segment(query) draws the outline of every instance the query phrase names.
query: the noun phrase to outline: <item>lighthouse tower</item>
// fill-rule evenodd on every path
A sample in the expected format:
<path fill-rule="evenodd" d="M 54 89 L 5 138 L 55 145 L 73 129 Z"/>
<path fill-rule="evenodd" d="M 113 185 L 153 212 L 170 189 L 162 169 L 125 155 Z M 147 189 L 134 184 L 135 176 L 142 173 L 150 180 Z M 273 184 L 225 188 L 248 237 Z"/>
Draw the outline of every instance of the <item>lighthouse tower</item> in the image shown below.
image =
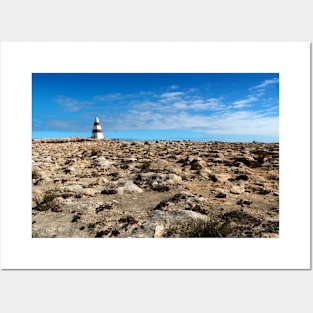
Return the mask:
<path fill-rule="evenodd" d="M 102 139 L 104 138 L 101 127 L 100 122 L 98 117 L 96 117 L 94 122 L 93 131 L 92 129 L 92 134 L 91 138 L 98 139 Z"/>

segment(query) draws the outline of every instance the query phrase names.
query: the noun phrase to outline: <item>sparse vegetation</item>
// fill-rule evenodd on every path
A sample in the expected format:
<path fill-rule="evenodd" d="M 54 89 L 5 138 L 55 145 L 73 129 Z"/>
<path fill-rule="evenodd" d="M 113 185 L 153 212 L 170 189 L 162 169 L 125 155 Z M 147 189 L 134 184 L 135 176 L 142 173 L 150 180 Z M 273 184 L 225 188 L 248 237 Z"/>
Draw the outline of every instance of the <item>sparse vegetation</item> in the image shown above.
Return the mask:
<path fill-rule="evenodd" d="M 54 211 L 58 210 L 59 209 L 59 205 L 57 201 L 56 202 L 57 194 L 54 192 L 47 192 L 44 196 L 42 200 L 40 202 L 39 198 L 36 198 L 35 201 L 37 205 L 34 209 L 40 211 L 46 211 L 50 209 Z"/>
<path fill-rule="evenodd" d="M 141 168 L 142 171 L 148 171 L 150 169 L 151 165 L 151 161 L 147 161 L 145 159 L 142 163 Z"/>
<path fill-rule="evenodd" d="M 279 221 L 267 221 L 267 222 L 262 225 L 262 226 L 264 230 L 265 231 L 269 233 L 278 233 L 279 231 Z"/>
<path fill-rule="evenodd" d="M 91 156 L 96 156 L 100 157 L 102 154 L 102 152 L 100 148 L 96 147 L 92 147 L 91 150 Z"/>
<path fill-rule="evenodd" d="M 211 237 L 209 238 L 215 237 L 220 238 L 228 236 L 232 231 L 232 229 L 229 223 L 225 224 L 221 224 L 214 220 L 209 221 L 199 221 L 187 222 L 176 225 L 173 225 L 166 229 L 165 234 L 164 232 L 164 237 L 173 237 L 190 238 Z"/>
<path fill-rule="evenodd" d="M 151 141 L 147 144 L 138 141 L 106 140 L 89 139 L 81 142 L 67 139 L 57 140 L 53 143 L 49 140 L 33 141 L 32 170 L 32 228 L 34 236 L 45 238 L 67 238 L 71 237 L 90 238 L 98 237 L 105 238 L 113 237 L 118 238 L 221 238 L 279 238 L 279 145 L 262 143 L 226 143 L 179 141 Z M 264 163 L 259 166 L 258 160 Z"/>
<path fill-rule="evenodd" d="M 40 177 L 40 175 L 37 169 L 35 168 L 36 169 L 32 169 L 32 179 L 39 179 Z"/>

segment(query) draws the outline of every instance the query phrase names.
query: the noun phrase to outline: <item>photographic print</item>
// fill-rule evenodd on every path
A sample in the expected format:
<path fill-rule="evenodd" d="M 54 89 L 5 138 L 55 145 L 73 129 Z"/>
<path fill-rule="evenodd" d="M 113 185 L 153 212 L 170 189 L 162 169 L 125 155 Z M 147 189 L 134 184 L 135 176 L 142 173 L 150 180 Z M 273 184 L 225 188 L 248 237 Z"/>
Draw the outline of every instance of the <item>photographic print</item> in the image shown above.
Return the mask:
<path fill-rule="evenodd" d="M 39 238 L 213 238 L 277 238 L 279 234 L 279 73 L 32 73 L 32 238 Z"/>
<path fill-rule="evenodd" d="M 1 43 L 1 165 L 2 190 L 1 195 L 1 267 L 8 269 L 305 269 L 310 267 L 310 177 L 308 169 L 310 164 L 310 43 L 301 43 L 56 43 Z M 300 182 L 295 181 L 295 170 Z"/>

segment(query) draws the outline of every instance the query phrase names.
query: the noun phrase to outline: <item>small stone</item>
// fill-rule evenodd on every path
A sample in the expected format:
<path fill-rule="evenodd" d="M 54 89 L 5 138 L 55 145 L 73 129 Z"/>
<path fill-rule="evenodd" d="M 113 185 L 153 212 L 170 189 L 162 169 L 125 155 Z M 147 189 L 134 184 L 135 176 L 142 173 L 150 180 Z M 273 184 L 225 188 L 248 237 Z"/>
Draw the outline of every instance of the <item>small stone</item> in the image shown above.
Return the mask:
<path fill-rule="evenodd" d="M 223 174 L 217 174 L 213 175 L 210 177 L 213 182 L 226 182 L 231 178 L 231 174 L 225 174 L 221 173 Z"/>
<path fill-rule="evenodd" d="M 214 197 L 217 198 L 226 198 L 226 193 L 220 192 Z"/>
<path fill-rule="evenodd" d="M 205 161 L 201 160 L 196 160 L 196 159 L 192 161 L 191 164 L 190 169 L 193 170 L 199 170 L 205 168 L 207 165 Z"/>
<path fill-rule="evenodd" d="M 265 233 L 261 236 L 264 238 L 279 238 L 279 235 L 274 233 Z"/>
<path fill-rule="evenodd" d="M 210 178 L 212 172 L 211 170 L 207 168 L 204 168 L 200 170 L 199 173 L 199 174 L 201 177 Z"/>
<path fill-rule="evenodd" d="M 81 185 L 75 184 L 77 185 L 68 185 L 64 187 L 64 191 L 67 192 L 81 193 L 83 191 L 83 187 Z"/>
<path fill-rule="evenodd" d="M 131 181 L 129 181 L 122 183 L 122 186 L 117 188 L 117 190 L 118 194 L 123 195 L 125 193 L 142 193 L 143 191 L 143 190 Z"/>
<path fill-rule="evenodd" d="M 263 195 L 269 194 L 271 191 L 266 189 L 263 189 L 259 191 L 258 194 Z"/>
<path fill-rule="evenodd" d="M 165 229 L 163 225 L 156 225 L 154 234 L 154 238 L 161 238 L 164 233 L 164 229 Z"/>
<path fill-rule="evenodd" d="M 243 186 L 232 186 L 230 190 L 231 193 L 234 194 L 240 194 L 244 193 L 245 189 L 245 187 Z"/>

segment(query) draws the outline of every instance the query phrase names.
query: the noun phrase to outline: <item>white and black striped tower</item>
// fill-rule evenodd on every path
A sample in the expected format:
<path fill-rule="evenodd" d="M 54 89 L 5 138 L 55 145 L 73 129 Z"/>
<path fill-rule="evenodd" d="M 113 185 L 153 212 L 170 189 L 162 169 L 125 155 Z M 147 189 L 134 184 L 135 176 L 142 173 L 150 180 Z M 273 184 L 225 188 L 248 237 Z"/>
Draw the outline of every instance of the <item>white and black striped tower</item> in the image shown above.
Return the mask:
<path fill-rule="evenodd" d="M 98 139 L 102 139 L 104 138 L 101 127 L 100 122 L 98 117 L 96 117 L 94 123 L 93 129 L 92 132 L 92 137 L 90 138 Z"/>

